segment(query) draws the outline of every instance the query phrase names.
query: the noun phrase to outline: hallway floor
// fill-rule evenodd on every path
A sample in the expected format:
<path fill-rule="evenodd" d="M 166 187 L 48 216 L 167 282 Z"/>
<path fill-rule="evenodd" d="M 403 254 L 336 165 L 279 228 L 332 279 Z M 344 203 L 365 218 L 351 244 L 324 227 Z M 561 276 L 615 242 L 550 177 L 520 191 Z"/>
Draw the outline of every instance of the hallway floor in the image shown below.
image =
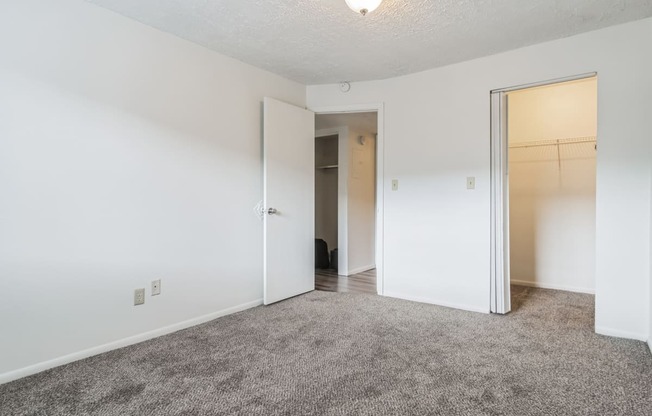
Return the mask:
<path fill-rule="evenodd" d="M 337 275 L 336 271 L 331 269 L 315 269 L 315 289 L 318 290 L 334 292 L 345 292 L 360 293 L 377 294 L 376 281 L 376 269 L 370 270 L 346 277 Z"/>

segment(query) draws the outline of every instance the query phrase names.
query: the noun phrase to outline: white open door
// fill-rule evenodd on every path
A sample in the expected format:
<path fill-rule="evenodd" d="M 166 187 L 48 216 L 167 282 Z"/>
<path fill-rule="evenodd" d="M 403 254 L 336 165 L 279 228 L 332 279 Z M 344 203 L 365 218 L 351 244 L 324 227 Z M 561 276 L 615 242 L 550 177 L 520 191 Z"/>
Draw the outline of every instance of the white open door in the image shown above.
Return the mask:
<path fill-rule="evenodd" d="M 264 304 L 269 304 L 310 291 L 314 290 L 314 136 L 315 132 L 313 112 L 266 97 L 264 101 L 264 151 L 264 197 L 263 201 L 264 213 Z"/>

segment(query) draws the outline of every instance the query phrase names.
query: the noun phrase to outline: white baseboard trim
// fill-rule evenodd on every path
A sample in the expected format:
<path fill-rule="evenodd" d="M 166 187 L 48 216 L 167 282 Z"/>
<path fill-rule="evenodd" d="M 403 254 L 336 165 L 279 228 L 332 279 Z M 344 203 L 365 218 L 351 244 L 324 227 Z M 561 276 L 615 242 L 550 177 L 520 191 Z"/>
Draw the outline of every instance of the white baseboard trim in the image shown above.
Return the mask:
<path fill-rule="evenodd" d="M 262 299 L 256 300 L 191 319 L 167 326 L 118 340 L 94 347 L 59 357 L 22 368 L 0 374 L 0 384 L 6 383 L 56 367 L 116 349 L 135 344 L 207 322 L 217 318 L 252 308 L 264 304 Z"/>
<path fill-rule="evenodd" d="M 594 331 L 598 334 L 603 335 L 620 338 L 630 339 L 642 341 L 648 341 L 648 335 L 646 334 L 628 332 L 614 329 L 610 328 L 596 326 Z"/>
<path fill-rule="evenodd" d="M 429 298 L 409 295 L 393 292 L 388 292 L 386 290 L 383 296 L 423 303 L 463 310 L 467 311 L 483 313 L 487 314 L 490 313 L 489 306 L 488 304 L 486 308 L 478 307 L 479 306 L 460 304 L 447 302 L 436 299 Z"/>
<path fill-rule="evenodd" d="M 522 280 L 511 279 L 510 282 L 511 284 L 531 287 L 539 288 L 559 290 L 580 293 L 591 294 L 595 294 L 595 290 L 586 288 L 580 288 L 569 286 L 549 284 L 544 283 L 524 281 Z"/>
<path fill-rule="evenodd" d="M 349 269 L 348 272 L 349 273 L 345 276 L 349 277 L 348 276 L 360 273 L 371 270 L 376 268 L 376 266 L 374 265 L 370 265 L 366 266 L 360 267 L 353 269 Z"/>

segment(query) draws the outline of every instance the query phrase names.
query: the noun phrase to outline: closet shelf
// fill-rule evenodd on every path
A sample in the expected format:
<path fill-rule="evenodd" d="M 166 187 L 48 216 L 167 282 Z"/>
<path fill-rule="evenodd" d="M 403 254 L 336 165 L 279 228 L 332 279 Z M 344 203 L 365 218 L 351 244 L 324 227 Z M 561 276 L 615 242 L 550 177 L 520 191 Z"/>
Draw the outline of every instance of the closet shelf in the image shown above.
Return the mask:
<path fill-rule="evenodd" d="M 328 165 L 320 166 L 316 167 L 316 169 L 331 169 L 338 168 L 338 165 L 336 164 L 332 165 Z"/>
<path fill-rule="evenodd" d="M 518 142 L 514 144 L 509 145 L 509 148 L 524 148 L 546 146 L 551 146 L 566 145 L 582 143 L 596 143 L 596 136 L 588 136 L 586 137 L 567 138 L 559 139 L 554 139 L 534 141 L 522 142 Z"/>
<path fill-rule="evenodd" d="M 557 139 L 522 142 L 517 142 L 516 144 L 512 144 L 508 146 L 510 149 L 519 148 L 529 148 L 545 146 L 556 146 L 557 159 L 560 172 L 562 168 L 561 157 L 561 146 L 564 145 L 588 143 L 593 143 L 595 150 L 597 150 L 596 137 L 594 136 L 587 136 L 585 137 L 580 137 Z"/>

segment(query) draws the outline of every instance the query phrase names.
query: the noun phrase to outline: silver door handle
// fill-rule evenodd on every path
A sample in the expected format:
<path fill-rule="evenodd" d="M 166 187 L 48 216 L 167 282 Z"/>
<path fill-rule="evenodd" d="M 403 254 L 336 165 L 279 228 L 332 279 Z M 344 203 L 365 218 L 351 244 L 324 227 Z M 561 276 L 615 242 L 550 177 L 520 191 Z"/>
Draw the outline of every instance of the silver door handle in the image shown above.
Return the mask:
<path fill-rule="evenodd" d="M 277 209 L 273 208 L 268 208 L 266 212 L 269 215 L 273 215 L 277 213 Z"/>

